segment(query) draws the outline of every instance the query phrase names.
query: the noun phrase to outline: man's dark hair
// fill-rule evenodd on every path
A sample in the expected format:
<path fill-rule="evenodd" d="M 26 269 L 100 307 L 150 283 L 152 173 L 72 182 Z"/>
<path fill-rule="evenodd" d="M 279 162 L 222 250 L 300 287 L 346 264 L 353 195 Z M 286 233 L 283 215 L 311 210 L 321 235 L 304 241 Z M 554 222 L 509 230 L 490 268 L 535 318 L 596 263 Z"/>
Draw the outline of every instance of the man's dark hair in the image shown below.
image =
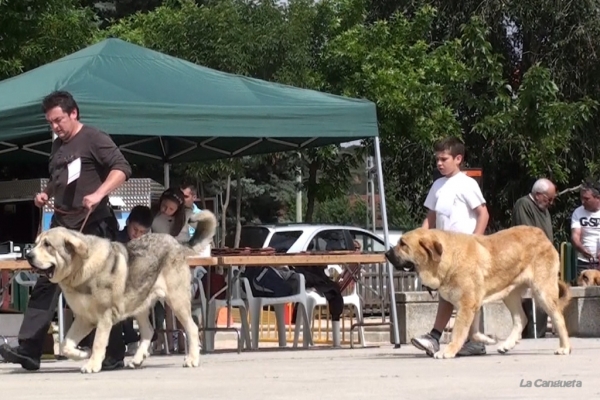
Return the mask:
<path fill-rule="evenodd" d="M 132 222 L 140 224 L 146 228 L 151 228 L 153 220 L 153 216 L 150 208 L 146 206 L 139 205 L 134 207 L 133 207 L 128 218 L 128 222 Z"/>
<path fill-rule="evenodd" d="M 60 107 L 64 113 L 71 114 L 75 109 L 77 112 L 77 119 L 78 121 L 80 116 L 78 104 L 70 93 L 66 91 L 56 91 L 51 93 L 44 98 L 42 102 L 42 108 L 44 113 L 46 113 L 50 110 L 56 107 Z"/>
<path fill-rule="evenodd" d="M 182 191 L 186 189 L 190 189 L 190 190 L 194 196 L 197 196 L 197 191 L 196 187 L 192 184 L 185 183 L 181 185 L 180 188 Z"/>
<path fill-rule="evenodd" d="M 449 137 L 437 141 L 434 145 L 434 152 L 442 152 L 447 151 L 451 156 L 455 158 L 456 156 L 461 155 L 464 159 L 465 153 L 465 146 L 463 142 L 459 139 L 455 137 Z"/>
<path fill-rule="evenodd" d="M 583 191 L 587 191 L 591 192 L 594 197 L 600 197 L 600 182 L 595 179 L 589 178 L 585 180 L 582 183 L 580 187 L 582 192 Z"/>

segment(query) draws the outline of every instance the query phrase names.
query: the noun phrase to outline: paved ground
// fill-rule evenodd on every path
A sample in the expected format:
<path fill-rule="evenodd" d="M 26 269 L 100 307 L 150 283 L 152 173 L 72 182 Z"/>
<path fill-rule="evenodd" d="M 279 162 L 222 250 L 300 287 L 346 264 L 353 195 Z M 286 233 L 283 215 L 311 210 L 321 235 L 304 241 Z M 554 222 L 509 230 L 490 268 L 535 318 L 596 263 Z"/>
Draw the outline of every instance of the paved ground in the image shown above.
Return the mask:
<path fill-rule="evenodd" d="M 552 353 L 558 344 L 558 339 L 525 340 L 509 355 L 498 355 L 493 347 L 488 347 L 488 356 L 442 360 L 435 360 L 422 355 L 414 347 L 407 345 L 395 350 L 390 346 L 362 349 L 265 350 L 245 353 L 225 352 L 202 356 L 202 366 L 197 369 L 185 369 L 181 367 L 183 356 L 156 356 L 148 359 L 145 368 L 138 370 L 124 370 L 84 376 L 77 371 L 82 362 L 60 361 L 44 362 L 40 371 L 32 373 L 22 372 L 7 364 L 0 364 L 0 398 L 13 400 L 34 398 L 38 400 L 123 399 L 192 399 L 257 400 L 358 399 L 378 398 L 385 399 L 492 399 L 517 399 L 600 398 L 600 387 L 597 383 L 600 363 L 600 339 L 579 339 L 573 338 L 573 353 L 569 356 L 556 356 Z M 581 381 L 581 387 L 554 388 L 550 387 L 520 387 L 530 381 L 535 386 L 537 380 Z"/>

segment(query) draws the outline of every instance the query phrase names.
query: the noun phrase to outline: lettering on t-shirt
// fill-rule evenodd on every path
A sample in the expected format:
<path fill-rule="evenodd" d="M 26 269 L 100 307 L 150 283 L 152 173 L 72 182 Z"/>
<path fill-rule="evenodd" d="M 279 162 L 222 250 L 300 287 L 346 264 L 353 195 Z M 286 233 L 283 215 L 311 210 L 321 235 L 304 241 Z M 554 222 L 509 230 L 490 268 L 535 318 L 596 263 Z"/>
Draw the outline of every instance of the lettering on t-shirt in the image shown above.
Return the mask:
<path fill-rule="evenodd" d="M 580 239 L 582 246 L 587 249 L 589 253 L 596 257 L 600 250 L 600 211 L 596 211 L 594 212 L 586 210 L 582 205 L 573 212 L 571 220 L 571 229 L 581 229 Z M 578 254 L 578 258 L 582 260 L 587 260 L 585 256 L 581 254 Z"/>
<path fill-rule="evenodd" d="M 581 226 L 584 227 L 599 227 L 600 225 L 600 218 L 590 217 L 581 217 L 579 220 Z"/>

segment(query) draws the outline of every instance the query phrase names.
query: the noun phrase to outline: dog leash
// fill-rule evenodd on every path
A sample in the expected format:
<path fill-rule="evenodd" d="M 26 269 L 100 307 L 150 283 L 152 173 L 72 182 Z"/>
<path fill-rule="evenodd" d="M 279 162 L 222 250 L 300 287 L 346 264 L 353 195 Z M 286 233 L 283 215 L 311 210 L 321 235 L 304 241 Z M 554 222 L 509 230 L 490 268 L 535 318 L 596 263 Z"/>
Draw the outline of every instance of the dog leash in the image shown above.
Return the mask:
<path fill-rule="evenodd" d="M 44 207 L 40 207 L 40 221 L 39 223 L 37 235 L 39 236 L 41 234 L 43 226 L 43 221 Z M 82 233 L 91 214 L 94 208 L 90 208 L 87 212 L 83 222 L 79 231 L 81 233 Z M 69 212 L 58 209 L 55 207 L 53 207 L 54 212 L 64 215 L 74 215 L 82 213 L 80 212 L 82 211 L 77 211 Z"/>

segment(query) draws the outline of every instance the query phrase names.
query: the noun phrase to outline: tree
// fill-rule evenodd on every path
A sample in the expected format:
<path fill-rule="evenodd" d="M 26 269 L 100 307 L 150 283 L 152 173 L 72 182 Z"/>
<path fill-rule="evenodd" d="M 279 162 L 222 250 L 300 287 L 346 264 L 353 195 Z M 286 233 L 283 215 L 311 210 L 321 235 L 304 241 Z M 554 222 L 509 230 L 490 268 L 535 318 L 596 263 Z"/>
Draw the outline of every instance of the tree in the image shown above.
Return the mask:
<path fill-rule="evenodd" d="M 600 51 L 600 29 L 597 23 L 600 11 L 597 1 L 562 2 L 501 0 L 452 2 L 436 0 L 379 0 L 371 2 L 369 9 L 371 21 L 380 18 L 388 20 L 397 10 L 411 15 L 425 4 L 432 5 L 438 10 L 430 38 L 430 42 L 441 42 L 458 37 L 462 34 L 461 27 L 476 15 L 488 29 L 487 39 L 491 45 L 493 53 L 499 55 L 504 78 L 516 94 L 526 84 L 529 73 L 529 91 L 541 92 L 532 88 L 533 75 L 537 76 L 536 83 L 551 79 L 555 86 L 545 84 L 546 99 L 554 98 L 566 104 L 575 101 L 583 101 L 581 113 L 589 115 L 587 119 L 581 117 L 568 136 L 560 134 L 557 145 L 566 144 L 556 154 L 560 160 L 559 187 L 570 187 L 578 185 L 584 177 L 597 176 L 600 171 L 596 141 L 600 119 L 600 114 L 597 109 L 590 109 L 600 98 L 600 87 L 598 55 Z M 532 165 L 528 159 L 515 158 L 514 141 L 510 146 L 512 151 L 480 152 L 480 159 L 488 162 L 478 164 L 485 167 L 484 174 L 492 179 L 485 178 L 484 196 L 499 200 L 497 219 L 507 222 L 509 210 L 515 197 L 527 192 L 537 176 L 523 174 L 528 172 L 548 174 L 548 170 L 555 167 L 531 168 L 526 165 Z M 569 216 L 576 204 L 574 196 L 570 197 L 563 196 L 554 208 L 555 232 L 559 232 L 560 240 L 565 239 L 564 231 L 568 232 Z M 467 137 L 467 147 L 490 149 L 489 144 L 479 136 Z M 527 125 L 538 129 L 546 129 L 552 121 L 547 113 L 546 123 Z M 526 136 L 522 146 L 532 145 Z M 552 141 L 552 132 L 548 133 L 546 141 Z M 558 119 L 562 121 L 562 116 L 554 107 Z M 532 156 L 539 158 L 538 151 L 533 151 Z M 518 133 L 523 133 L 524 124 Z"/>
<path fill-rule="evenodd" d="M 438 138 L 450 135 L 461 136 L 472 150 L 469 161 L 494 172 L 488 182 L 494 191 L 487 190 L 488 203 L 494 211 L 492 225 L 496 228 L 505 223 L 504 211 L 510 208 L 510 198 L 515 191 L 503 188 L 519 174 L 533 176 L 544 174 L 563 184 L 566 179 L 567 162 L 565 157 L 549 157 L 561 153 L 577 128 L 589 118 L 596 103 L 588 99 L 577 102 L 564 101 L 546 68 L 537 66 L 524 76 L 522 85 L 515 89 L 504 75 L 501 56 L 494 51 L 488 39 L 491 33 L 481 18 L 474 17 L 460 27 L 460 36 L 437 43 L 431 42 L 438 11 L 431 7 L 425 6 L 414 11 L 409 17 L 398 12 L 388 19 L 369 23 L 365 20 L 339 35 L 328 43 L 325 56 L 331 71 L 335 71 L 338 91 L 353 97 L 366 97 L 376 102 L 386 163 L 386 180 L 395 191 L 392 195 L 411 198 L 411 203 L 420 208 L 431 180 L 431 143 Z M 498 177 L 500 169 L 509 169 L 504 177 Z"/>
<path fill-rule="evenodd" d="M 2 0 L 0 6 L 0 80 L 8 78 L 55 60 L 76 51 L 92 42 L 94 35 L 99 31 L 91 9 L 79 7 L 78 2 L 74 0 Z"/>

